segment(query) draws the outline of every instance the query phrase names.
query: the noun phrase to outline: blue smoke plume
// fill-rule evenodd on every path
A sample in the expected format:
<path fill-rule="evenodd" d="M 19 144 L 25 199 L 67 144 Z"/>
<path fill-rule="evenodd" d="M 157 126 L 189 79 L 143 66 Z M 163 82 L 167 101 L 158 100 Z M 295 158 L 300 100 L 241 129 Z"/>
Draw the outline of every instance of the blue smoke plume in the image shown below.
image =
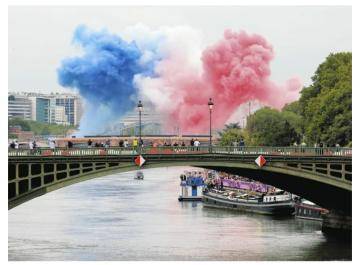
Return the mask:
<path fill-rule="evenodd" d="M 93 31 L 82 25 L 77 27 L 74 33 L 73 43 L 79 45 L 84 53 L 80 56 L 65 59 L 61 62 L 61 66 L 57 69 L 59 85 L 66 87 L 77 89 L 85 100 L 89 110 L 84 116 L 81 122 L 80 129 L 86 133 L 95 133 L 105 129 L 106 125 L 119 118 L 127 112 L 135 107 L 137 99 L 137 91 L 133 83 L 134 75 L 141 74 L 147 76 L 152 76 L 156 61 L 160 59 L 156 56 L 147 60 L 143 60 L 144 51 L 141 50 L 134 41 L 130 42 L 126 42 L 118 36 L 111 34 L 105 30 L 99 31 Z M 152 43 L 153 47 L 158 46 Z"/>

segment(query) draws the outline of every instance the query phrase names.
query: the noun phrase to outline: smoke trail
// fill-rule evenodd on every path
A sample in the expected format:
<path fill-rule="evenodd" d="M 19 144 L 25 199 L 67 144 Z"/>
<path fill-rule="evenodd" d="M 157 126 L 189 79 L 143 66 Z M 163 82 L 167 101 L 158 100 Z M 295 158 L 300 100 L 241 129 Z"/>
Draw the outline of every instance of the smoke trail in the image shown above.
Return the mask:
<path fill-rule="evenodd" d="M 60 67 L 57 71 L 60 85 L 71 88 L 77 89 L 86 101 L 88 107 L 82 120 L 80 128 L 85 133 L 93 132 L 101 132 L 107 124 L 117 119 L 130 110 L 134 108 L 137 97 L 137 91 L 133 83 L 134 76 L 140 73 L 144 76 L 151 76 L 157 59 L 151 55 L 151 47 L 147 50 L 141 50 L 135 42 L 126 42 L 118 36 L 110 34 L 105 30 L 97 32 L 91 30 L 84 26 L 79 26 L 74 33 L 73 42 L 81 47 L 83 51 L 82 55 L 77 57 L 69 58 L 63 60 Z"/>
<path fill-rule="evenodd" d="M 207 103 L 210 96 L 216 103 L 213 115 L 214 128 L 222 128 L 227 121 L 246 114 L 240 112 L 234 115 L 241 105 L 249 101 L 256 101 L 264 105 L 280 108 L 285 104 L 298 99 L 301 82 L 296 78 L 291 78 L 281 86 L 271 81 L 270 63 L 274 56 L 273 47 L 260 35 L 250 35 L 243 31 L 237 33 L 226 29 L 223 39 L 203 50 L 201 33 L 189 27 L 162 27 L 157 30 L 150 30 L 147 26 L 138 25 L 129 28 L 122 33 L 123 39 L 106 31 L 94 32 L 83 26 L 77 28 L 74 35 L 74 43 L 79 44 L 85 54 L 64 60 L 58 70 L 59 83 L 66 87 L 76 88 L 86 100 L 89 107 L 79 129 L 88 130 L 94 128 L 98 131 L 133 108 L 139 98 L 144 100 L 147 106 L 165 115 L 164 124 L 167 131 L 178 125 L 183 133 L 207 133 L 209 115 Z"/>
<path fill-rule="evenodd" d="M 227 30 L 224 33 L 224 38 L 214 45 L 204 50 L 201 57 L 202 65 L 194 64 L 192 58 L 194 54 L 182 50 L 178 53 L 178 47 L 169 41 L 163 45 L 169 45 L 168 49 L 172 51 L 166 59 L 159 62 L 155 69 L 158 77 L 137 77 L 136 83 L 140 90 L 142 95 L 146 96 L 152 101 L 159 111 L 169 113 L 166 123 L 168 130 L 175 123 L 180 126 L 183 133 L 204 133 L 208 131 L 209 114 L 207 104 L 209 97 L 213 97 L 216 105 L 213 114 L 214 128 L 221 128 L 242 103 L 255 100 L 272 107 L 281 108 L 284 104 L 298 99 L 301 84 L 298 79 L 292 78 L 283 85 L 276 84 L 270 80 L 270 62 L 274 57 L 273 48 L 264 38 L 256 34 L 250 35 L 243 31 L 238 33 Z M 192 35 L 177 34 L 176 38 L 186 42 L 198 43 L 197 39 Z"/>

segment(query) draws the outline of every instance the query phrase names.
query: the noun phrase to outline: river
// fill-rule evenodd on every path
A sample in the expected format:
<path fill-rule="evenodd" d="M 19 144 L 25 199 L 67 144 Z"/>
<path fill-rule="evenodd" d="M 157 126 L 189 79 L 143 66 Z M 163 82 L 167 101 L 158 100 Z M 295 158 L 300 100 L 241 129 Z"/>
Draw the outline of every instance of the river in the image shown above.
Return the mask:
<path fill-rule="evenodd" d="M 279 260 L 351 260 L 351 244 L 326 238 L 321 232 L 320 222 L 288 218 L 280 218 L 215 209 L 203 208 L 202 203 L 178 202 L 179 184 L 179 175 L 187 168 L 183 167 L 171 167 L 144 170 L 145 180 L 133 180 L 134 172 L 117 174 L 83 182 L 55 191 L 18 206 L 8 212 L 8 257 L 10 261 L 21 260 L 73 260 L 77 261 L 84 260 L 226 260 L 258 260 L 262 261 Z"/>

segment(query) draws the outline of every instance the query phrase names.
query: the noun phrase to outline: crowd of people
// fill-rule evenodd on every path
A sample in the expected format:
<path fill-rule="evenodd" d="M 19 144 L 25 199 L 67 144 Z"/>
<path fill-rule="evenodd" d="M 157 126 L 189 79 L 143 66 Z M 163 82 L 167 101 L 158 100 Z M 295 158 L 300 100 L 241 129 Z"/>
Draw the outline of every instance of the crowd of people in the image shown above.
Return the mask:
<path fill-rule="evenodd" d="M 215 171 L 207 171 L 205 182 L 210 189 L 214 188 L 218 190 L 223 190 L 225 186 L 228 188 L 248 190 L 256 192 L 265 193 L 271 193 L 275 192 L 276 188 L 272 186 L 241 176 Z"/>
<path fill-rule="evenodd" d="M 30 140 L 27 144 L 27 146 L 21 146 L 21 148 L 24 148 L 32 150 L 37 148 L 38 146 L 36 141 L 34 140 Z M 12 140 L 10 144 L 9 143 L 9 148 L 14 149 L 19 149 L 20 147 L 20 142 L 19 144 L 18 140 Z"/>
<path fill-rule="evenodd" d="M 155 142 L 151 141 L 147 142 L 144 142 L 143 139 L 139 139 L 135 138 L 130 143 L 127 139 L 123 140 L 123 139 L 119 140 L 118 144 L 114 144 L 114 142 L 109 139 L 108 139 L 104 142 L 97 142 L 99 141 L 93 142 L 90 138 L 87 142 L 87 146 L 88 148 L 97 147 L 107 148 L 112 147 L 118 147 L 122 148 L 137 147 L 171 147 L 171 146 L 176 147 L 183 147 L 187 146 L 185 142 L 186 141 L 176 141 L 172 142 L 170 141 L 158 142 L 160 141 Z M 191 139 L 190 143 L 189 144 L 195 148 L 198 149 L 200 145 L 200 141 L 197 139 Z M 68 141 L 67 147 L 73 149 L 74 145 L 72 141 Z"/>

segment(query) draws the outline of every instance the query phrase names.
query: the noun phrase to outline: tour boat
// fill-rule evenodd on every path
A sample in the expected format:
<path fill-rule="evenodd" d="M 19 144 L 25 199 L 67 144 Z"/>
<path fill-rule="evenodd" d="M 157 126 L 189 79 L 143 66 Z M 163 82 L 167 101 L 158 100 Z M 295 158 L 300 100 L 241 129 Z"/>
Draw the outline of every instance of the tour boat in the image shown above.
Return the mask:
<path fill-rule="evenodd" d="M 193 175 L 189 174 L 185 175 L 186 174 L 182 174 L 180 177 L 180 194 L 178 198 L 179 201 L 201 201 L 202 199 L 204 184 L 203 178 L 200 174 L 198 175 L 193 174 Z"/>
<path fill-rule="evenodd" d="M 233 191 L 225 190 L 221 190 L 212 189 L 203 191 L 203 203 L 205 207 L 221 208 L 225 209 L 229 209 L 239 211 L 251 212 L 263 214 L 274 215 L 289 215 L 289 216 L 294 214 L 294 202 L 291 194 L 272 194 L 252 195 L 248 193 L 238 193 Z"/>
<path fill-rule="evenodd" d="M 323 219 L 323 215 L 329 212 L 327 210 L 311 202 L 306 200 L 303 200 L 295 204 L 295 217 L 303 219 L 306 219 L 318 221 L 322 221 Z"/>
<path fill-rule="evenodd" d="M 144 179 L 144 175 L 142 171 L 137 171 L 135 176 L 134 179 L 143 180 Z"/>

